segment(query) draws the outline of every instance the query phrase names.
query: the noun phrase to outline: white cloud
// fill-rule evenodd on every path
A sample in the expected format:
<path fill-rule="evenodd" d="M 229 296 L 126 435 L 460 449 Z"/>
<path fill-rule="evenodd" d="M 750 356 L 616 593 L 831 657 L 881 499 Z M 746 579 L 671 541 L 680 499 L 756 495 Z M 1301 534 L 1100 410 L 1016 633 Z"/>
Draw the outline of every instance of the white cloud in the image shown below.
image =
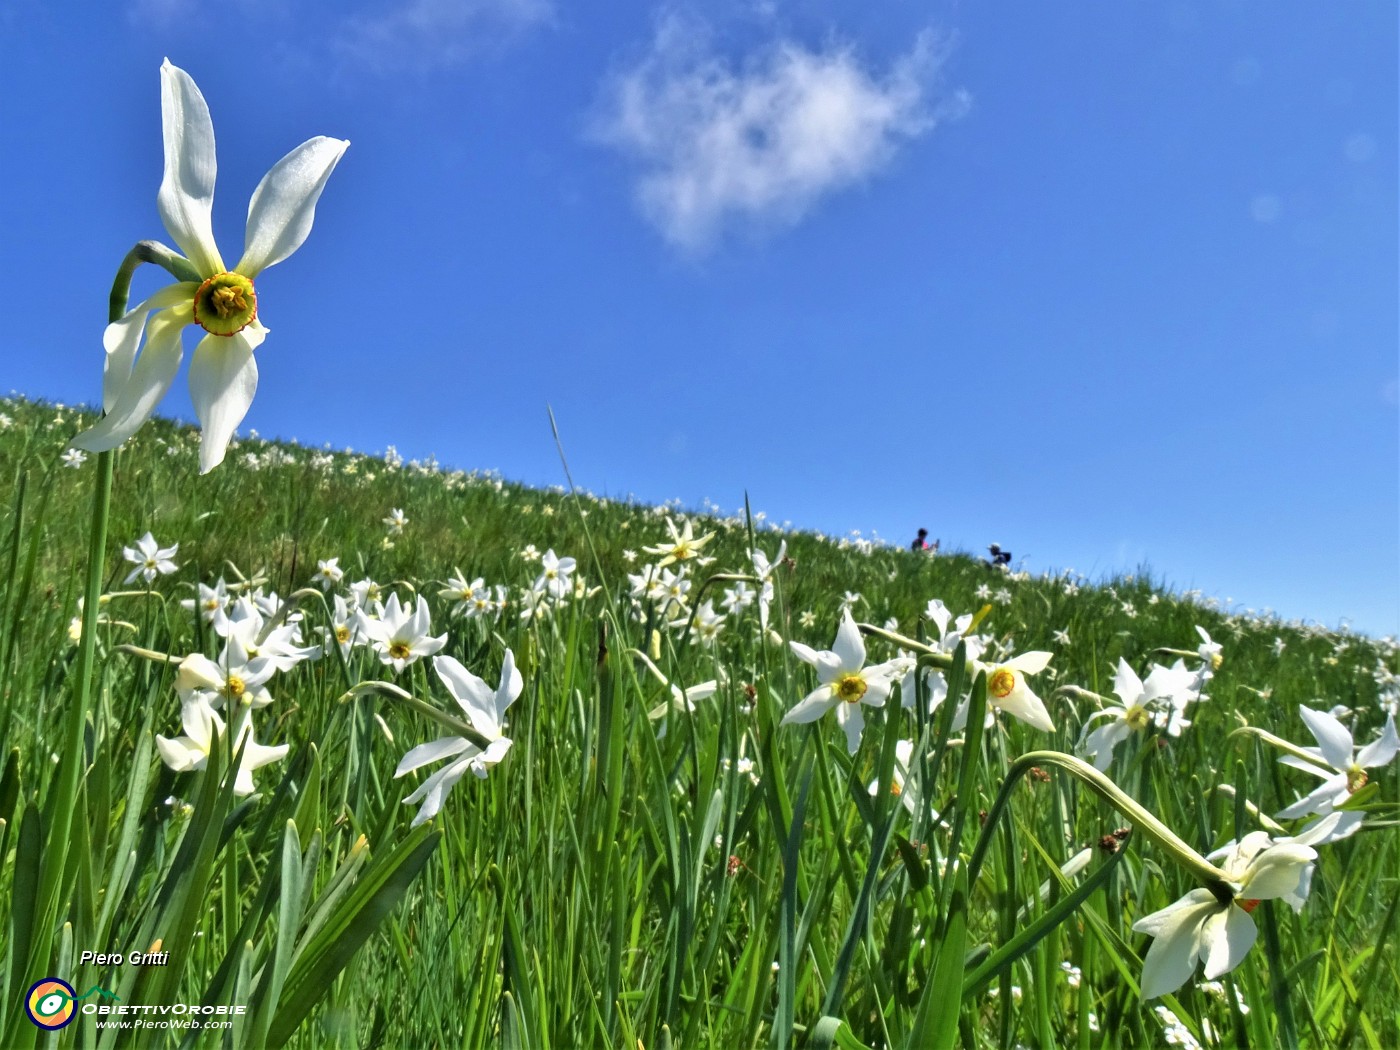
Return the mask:
<path fill-rule="evenodd" d="M 968 102 L 963 92 L 936 106 L 929 102 L 929 85 L 946 52 L 929 32 L 920 35 L 913 47 L 882 76 L 866 68 L 849 44 L 816 50 L 782 39 L 750 55 L 737 66 L 717 53 L 703 27 L 675 15 L 664 17 L 649 51 L 638 63 L 613 75 L 605 87 L 592 136 L 634 158 L 641 165 L 635 189 L 641 209 L 670 242 L 689 250 L 705 249 L 729 225 L 740 222 L 772 227 L 795 224 L 824 196 L 863 180 L 887 164 L 903 142 L 927 133 L 942 119 L 965 112 Z"/>
<path fill-rule="evenodd" d="M 381 2 L 375 6 L 380 13 L 348 18 L 333 39 L 333 46 L 343 57 L 354 64 L 380 72 L 409 67 L 420 71 L 457 65 L 514 34 L 553 20 L 553 7 L 549 0 L 393 0 Z"/>

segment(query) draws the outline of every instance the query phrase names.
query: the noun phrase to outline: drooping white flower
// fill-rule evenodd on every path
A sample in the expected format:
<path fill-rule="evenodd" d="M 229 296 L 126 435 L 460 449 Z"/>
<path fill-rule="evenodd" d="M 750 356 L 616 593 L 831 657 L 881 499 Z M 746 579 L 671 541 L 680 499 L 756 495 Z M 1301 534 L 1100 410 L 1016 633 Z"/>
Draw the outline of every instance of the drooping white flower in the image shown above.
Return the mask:
<path fill-rule="evenodd" d="M 1359 750 L 1355 749 L 1351 732 L 1330 714 L 1300 705 L 1300 715 L 1318 743 L 1318 747 L 1304 749 L 1326 764 L 1321 766 L 1292 755 L 1283 755 L 1279 762 L 1324 778 L 1322 783 L 1310 793 L 1279 812 L 1279 819 L 1290 819 L 1313 813 L 1326 814 L 1368 782 L 1366 770 L 1388 765 L 1400 750 L 1400 740 L 1393 715 L 1389 715 L 1379 737 Z"/>
<path fill-rule="evenodd" d="M 185 734 L 172 739 L 157 735 L 156 744 L 163 761 L 176 773 L 204 769 L 207 764 L 215 730 L 222 741 L 226 739 L 226 725 L 204 697 L 196 697 L 182 704 L 182 725 Z M 242 758 L 234 780 L 234 793 L 239 796 L 249 795 L 256 789 L 251 775 L 254 770 L 285 757 L 289 749 L 288 745 L 268 746 L 260 745 L 253 739 L 251 722 L 244 714 L 240 721 L 240 729 L 231 749 L 235 752 L 243 746 Z"/>
<path fill-rule="evenodd" d="M 366 640 L 359 632 L 359 620 L 343 595 L 333 595 L 332 622 L 330 626 L 317 628 L 324 641 L 324 648 L 328 649 L 333 644 L 337 646 L 343 658 L 348 658 L 356 645 L 365 644 Z"/>
<path fill-rule="evenodd" d="M 455 617 L 465 615 L 480 615 L 473 610 L 479 595 L 485 595 L 489 603 L 489 590 L 485 587 L 484 579 L 479 577 L 470 583 L 459 573 L 448 580 L 446 586 L 438 592 L 439 597 L 452 600 L 454 604 L 449 615 Z"/>
<path fill-rule="evenodd" d="M 685 617 L 668 625 L 674 628 L 683 628 L 689 625 L 692 635 L 705 647 L 713 647 L 726 621 L 725 615 L 715 612 L 712 600 L 708 599 L 695 611 L 693 619 Z"/>
<path fill-rule="evenodd" d="M 123 557 L 135 566 L 125 579 L 124 583 L 130 584 L 140 577 L 148 584 L 154 582 L 159 576 L 176 572 L 178 567 L 172 560 L 178 551 L 179 543 L 175 544 L 168 548 L 160 548 L 149 530 L 136 543 L 133 547 L 123 547 Z"/>
<path fill-rule="evenodd" d="M 914 745 L 911 740 L 899 739 L 895 746 L 895 761 L 889 790 L 898 797 L 905 808 L 911 815 L 916 815 L 921 799 L 920 795 L 909 782 Z M 877 793 L 879 786 L 878 778 L 869 782 L 867 790 L 873 796 Z M 930 805 L 929 810 L 931 819 L 935 824 L 939 822 L 939 812 Z"/>
<path fill-rule="evenodd" d="M 92 428 L 74 438 L 74 446 L 91 451 L 111 450 L 126 441 L 147 419 L 170 387 L 182 357 L 183 328 L 195 323 L 206 331 L 195 351 L 190 370 L 190 392 L 202 429 L 200 469 L 205 474 L 223 460 L 230 438 L 251 404 L 258 383 L 254 351 L 266 337 L 254 282 L 263 270 L 286 259 L 301 246 L 312 228 L 316 203 L 330 175 L 349 143 L 326 137 L 312 138 L 280 159 L 259 183 L 250 201 L 243 256 L 230 270 L 224 263 L 213 238 L 211 218 L 216 166 L 214 135 L 207 105 L 192 77 L 166 60 L 161 69 L 165 170 L 157 201 L 163 223 L 199 279 L 166 285 L 106 329 L 103 340 L 106 353 L 103 390 L 104 417 Z"/>
<path fill-rule="evenodd" d="M 453 761 L 434 772 L 413 792 L 403 800 L 405 804 L 423 803 L 411 826 L 418 826 L 438 813 L 447 794 L 459 779 L 469 771 L 484 780 L 490 767 L 500 762 L 512 746 L 512 741 L 503 735 L 503 720 L 506 711 L 523 690 L 523 678 L 516 667 L 512 651 L 506 649 L 499 684 L 495 691 L 451 656 L 434 657 L 434 668 L 476 732 L 489 741 L 486 750 L 464 736 L 445 736 L 410 750 L 400 762 L 393 775 L 397 778 L 438 760 L 451 757 Z"/>
<path fill-rule="evenodd" d="M 769 625 L 769 611 L 775 593 L 774 578 L 777 567 L 782 564 L 786 556 L 786 541 L 782 540 L 774 557 L 770 560 L 764 551 L 755 547 L 750 553 L 755 575 L 760 583 L 758 600 L 761 632 L 767 632 Z"/>
<path fill-rule="evenodd" d="M 986 639 L 981 635 L 967 635 L 974 618 L 972 614 L 965 614 L 954 619 L 942 599 L 933 598 L 927 604 L 924 615 L 938 630 L 938 640 L 930 645 L 936 652 L 952 654 L 960 643 L 965 643 L 967 659 L 975 662 L 986 649 Z M 947 683 L 942 672 L 928 667 L 923 674 L 928 697 L 928 710 L 931 715 L 943 703 L 948 693 Z M 913 710 L 916 700 L 916 671 L 913 659 L 909 658 L 901 666 L 901 706 Z M 952 731 L 959 731 L 965 726 L 967 705 L 963 704 L 955 713 Z"/>
<path fill-rule="evenodd" d="M 368 578 L 349 584 L 350 596 L 353 607 L 364 612 L 368 615 L 378 616 L 382 609 L 382 596 L 383 590 L 382 585 Z"/>
<path fill-rule="evenodd" d="M 819 652 L 795 640 L 788 644 L 799 659 L 816 667 L 819 686 L 784 715 L 782 724 L 804 724 L 817 720 L 835 706 L 839 723 L 846 734 L 849 752 L 854 754 L 859 745 L 864 726 L 863 705 L 878 707 L 885 703 L 900 667 L 896 660 L 865 667 L 866 649 L 858 627 L 848 611 L 843 614 L 831 651 Z"/>
<path fill-rule="evenodd" d="M 987 672 L 987 700 L 990 707 L 1012 715 L 1036 728 L 1053 732 L 1054 726 L 1043 703 L 1030 687 L 1025 676 L 1039 673 L 1048 666 L 1053 654 L 1034 650 L 1001 663 L 985 664 L 976 661 L 975 668 Z"/>
<path fill-rule="evenodd" d="M 1250 913 L 1259 901 L 1294 895 L 1317 854 L 1311 846 L 1298 843 L 1273 844 L 1266 832 L 1258 831 L 1246 835 L 1222 861 L 1221 868 L 1240 889 L 1232 903 L 1222 903 L 1210 889 L 1196 888 L 1174 903 L 1135 922 L 1132 930 L 1155 937 L 1144 961 L 1140 994 L 1146 1000 L 1174 991 L 1192 977 L 1198 962 L 1205 962 L 1204 975 L 1211 980 L 1239 965 L 1257 937 L 1257 929 Z"/>
<path fill-rule="evenodd" d="M 1198 625 L 1194 628 L 1202 640 L 1197 650 L 1197 654 L 1202 662 L 1200 673 L 1203 681 L 1213 676 L 1223 664 L 1223 650 L 1221 644 L 1213 640 L 1203 627 Z"/>

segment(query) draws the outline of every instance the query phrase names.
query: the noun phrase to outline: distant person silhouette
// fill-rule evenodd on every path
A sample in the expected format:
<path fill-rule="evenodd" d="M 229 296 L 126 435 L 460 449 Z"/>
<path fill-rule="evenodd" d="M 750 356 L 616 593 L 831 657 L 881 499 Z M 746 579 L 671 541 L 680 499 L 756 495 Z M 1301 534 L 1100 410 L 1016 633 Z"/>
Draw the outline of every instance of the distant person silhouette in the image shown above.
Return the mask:
<path fill-rule="evenodd" d="M 911 544 L 911 550 L 916 551 L 921 551 L 930 549 L 929 544 L 925 541 L 929 531 L 925 528 L 919 528 L 916 537 Z"/>
<path fill-rule="evenodd" d="M 988 549 L 991 556 L 987 564 L 992 567 L 1002 567 L 1009 566 L 1012 558 L 1011 552 L 1007 550 L 1003 550 L 997 543 L 991 543 Z"/>

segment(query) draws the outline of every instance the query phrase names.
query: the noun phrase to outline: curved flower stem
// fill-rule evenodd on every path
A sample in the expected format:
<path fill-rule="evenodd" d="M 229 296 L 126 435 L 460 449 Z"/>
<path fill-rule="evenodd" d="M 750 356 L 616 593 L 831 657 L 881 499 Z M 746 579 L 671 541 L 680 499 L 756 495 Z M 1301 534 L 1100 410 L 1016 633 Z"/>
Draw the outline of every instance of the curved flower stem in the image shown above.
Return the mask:
<path fill-rule="evenodd" d="M 105 570 L 105 558 L 115 454 L 110 450 L 98 453 L 89 537 L 88 560 L 78 653 L 73 669 L 75 693 L 67 718 L 40 884 L 45 888 L 29 958 L 29 969 L 48 970 L 53 931 L 60 910 L 74 814 L 85 765 L 84 732 L 92 704 L 97 624 Z M 136 244 L 121 262 L 109 296 L 109 323 L 120 320 L 126 312 L 132 276 L 142 262 L 154 262 L 184 280 L 194 272 L 188 261 L 153 241 Z"/>
<path fill-rule="evenodd" d="M 908 637 L 861 621 L 856 627 L 865 635 L 880 638 L 893 644 L 902 649 L 918 653 L 920 666 L 935 667 L 946 670 L 953 666 L 953 654 L 941 651 Z"/>
<path fill-rule="evenodd" d="M 317 597 L 325 604 L 325 597 L 322 591 L 316 587 L 304 587 L 294 592 L 283 601 L 275 614 L 267 619 L 258 635 L 256 640 L 259 645 L 264 644 L 274 631 L 286 621 L 290 613 L 298 607 L 302 600 L 308 597 Z"/>
<path fill-rule="evenodd" d="M 483 750 L 490 746 L 491 741 L 469 724 L 417 698 L 407 691 L 391 683 L 377 680 L 358 683 L 339 697 L 337 704 L 344 703 L 370 693 L 381 693 L 396 699 L 446 728 L 456 735 L 462 737 Z"/>
<path fill-rule="evenodd" d="M 1242 735 L 1253 735 L 1265 743 L 1331 774 L 1334 770 L 1325 760 L 1303 748 L 1255 726 L 1243 726 L 1231 732 L 1226 739 Z"/>
<path fill-rule="evenodd" d="M 1222 903 L 1230 903 L 1238 893 L 1238 889 L 1225 872 L 1211 864 L 1144 807 L 1091 765 L 1066 754 L 1050 751 L 1038 751 L 1024 754 L 1013 763 L 993 805 L 968 866 L 969 887 L 975 883 L 992 841 L 992 830 L 1006 808 L 1016 784 L 1033 766 L 1055 766 L 1077 777 L 1133 823 L 1134 828 L 1162 847 L 1174 861 L 1187 870 L 1201 885 L 1211 890 Z"/>
<path fill-rule="evenodd" d="M 183 663 L 183 658 L 159 652 L 131 644 L 119 644 L 113 651 L 127 653 L 153 662 L 177 665 Z"/>

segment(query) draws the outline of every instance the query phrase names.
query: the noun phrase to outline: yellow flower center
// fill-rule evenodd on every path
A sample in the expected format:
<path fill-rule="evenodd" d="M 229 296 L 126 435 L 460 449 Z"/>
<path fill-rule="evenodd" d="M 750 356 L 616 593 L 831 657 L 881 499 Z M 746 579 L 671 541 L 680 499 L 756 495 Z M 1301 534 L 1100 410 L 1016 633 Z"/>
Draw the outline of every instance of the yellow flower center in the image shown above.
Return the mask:
<path fill-rule="evenodd" d="M 1252 913 L 1262 901 L 1258 899 L 1241 899 L 1237 898 L 1234 903 L 1247 913 Z"/>
<path fill-rule="evenodd" d="M 392 659 L 401 660 L 406 660 L 410 655 L 410 646 L 405 642 L 397 641 L 390 644 L 388 648 L 388 653 Z"/>
<path fill-rule="evenodd" d="M 988 691 L 991 696 L 998 700 L 1007 698 L 1015 687 L 1015 673 L 1007 668 L 998 668 L 991 676 L 988 681 Z"/>
<path fill-rule="evenodd" d="M 1368 782 L 1368 776 L 1364 769 L 1356 765 L 1352 765 L 1347 772 L 1347 789 L 1349 793 L 1355 793 L 1365 786 Z"/>
<path fill-rule="evenodd" d="M 341 624 L 335 628 L 335 634 L 337 641 L 341 644 L 346 644 L 350 641 L 351 635 L 349 626 Z"/>
<path fill-rule="evenodd" d="M 224 693 L 228 698 L 235 700 L 241 699 L 246 691 L 246 685 L 243 679 L 237 675 L 229 675 L 225 686 Z"/>
<path fill-rule="evenodd" d="M 240 274 L 225 272 L 212 276 L 203 282 L 195 294 L 193 304 L 195 321 L 209 333 L 221 336 L 232 336 L 253 322 L 257 315 L 257 299 L 252 281 Z"/>
<path fill-rule="evenodd" d="M 1223 653 L 1219 652 L 1211 653 L 1210 661 L 1212 669 L 1218 671 L 1223 663 Z"/>
<path fill-rule="evenodd" d="M 1142 705 L 1134 705 L 1125 711 L 1124 721 L 1133 731 L 1141 731 L 1147 728 L 1150 721 L 1150 714 Z"/>
<path fill-rule="evenodd" d="M 859 674 L 845 674 L 838 678 L 833 686 L 836 696 L 841 700 L 848 703 L 858 703 L 867 692 L 867 684 Z"/>

